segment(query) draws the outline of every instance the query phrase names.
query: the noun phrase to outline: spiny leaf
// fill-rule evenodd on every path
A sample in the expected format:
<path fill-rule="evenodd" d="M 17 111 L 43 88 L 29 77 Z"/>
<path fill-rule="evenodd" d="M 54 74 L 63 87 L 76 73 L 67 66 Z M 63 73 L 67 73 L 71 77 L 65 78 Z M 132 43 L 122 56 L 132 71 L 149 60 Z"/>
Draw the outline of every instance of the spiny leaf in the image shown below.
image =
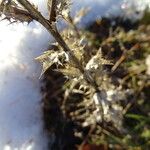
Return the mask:
<path fill-rule="evenodd" d="M 84 52 L 85 54 L 84 50 L 85 44 L 83 41 L 84 41 L 84 38 L 79 39 L 79 38 L 76 37 L 76 35 L 73 30 L 69 29 L 68 30 L 64 30 L 62 33 L 62 35 L 65 41 L 66 42 L 70 49 L 77 59 L 81 62 L 83 58 Z"/>
<path fill-rule="evenodd" d="M 5 16 L 6 17 L 2 20 L 6 19 L 12 23 L 15 22 L 19 21 L 22 22 L 26 22 L 31 23 L 29 22 L 33 21 L 32 15 L 26 10 L 18 5 L 15 1 L 9 1 L 3 0 L 0 4 L 0 13 L 1 13 L 0 15 L 4 14 Z M 11 22 L 11 20 L 12 19 L 15 21 Z"/>
<path fill-rule="evenodd" d="M 44 61 L 42 64 L 42 68 L 43 66 L 42 71 L 40 77 L 51 67 L 54 63 L 49 61 Z"/>
<path fill-rule="evenodd" d="M 113 63 L 109 60 L 104 59 L 102 55 L 100 48 L 97 53 L 95 53 L 97 54 L 93 56 L 89 61 L 86 66 L 86 70 L 90 70 L 88 71 L 92 70 L 96 70 L 101 67 L 103 66 L 101 65 L 113 65 Z"/>
<path fill-rule="evenodd" d="M 45 52 L 43 52 L 45 53 L 40 56 L 36 58 L 35 59 L 41 62 L 43 67 L 43 69 L 41 75 L 50 67 L 54 64 L 58 65 L 62 65 L 62 64 L 60 60 L 61 58 L 65 56 L 64 52 L 57 51 L 51 50 Z"/>
<path fill-rule="evenodd" d="M 72 67 L 68 65 L 66 65 L 64 69 L 58 69 L 56 70 L 60 72 L 69 78 L 79 78 L 81 75 L 80 71 L 78 71 L 80 70 L 74 67 Z"/>
<path fill-rule="evenodd" d="M 49 56 L 56 51 L 51 50 L 47 50 L 49 51 L 45 51 L 41 56 L 39 56 L 36 58 L 35 59 L 41 62 L 45 61 L 48 57 Z"/>

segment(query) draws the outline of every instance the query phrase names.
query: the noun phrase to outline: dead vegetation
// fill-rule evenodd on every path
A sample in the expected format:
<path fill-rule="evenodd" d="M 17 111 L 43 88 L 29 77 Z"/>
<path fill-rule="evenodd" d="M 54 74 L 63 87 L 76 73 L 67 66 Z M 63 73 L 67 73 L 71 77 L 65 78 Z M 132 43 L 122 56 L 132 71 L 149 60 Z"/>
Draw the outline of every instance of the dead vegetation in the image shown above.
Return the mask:
<path fill-rule="evenodd" d="M 149 88 L 150 84 L 149 79 L 148 67 L 146 59 L 150 51 L 150 25 L 148 24 L 149 12 L 145 11 L 143 18 L 135 23 L 129 20 L 125 20 L 119 17 L 111 19 L 105 18 L 97 20 L 85 29 L 78 29 L 77 24 L 82 17 L 86 14 L 87 9 L 83 9 L 73 18 L 71 18 L 69 8 L 70 2 L 66 0 L 62 1 L 48 0 L 49 19 L 44 18 L 37 8 L 26 0 L 14 1 L 9 1 L 3 0 L 0 7 L 1 14 L 5 15 L 5 19 L 24 22 L 29 22 L 35 20 L 41 23 L 55 38 L 56 42 L 51 44 L 49 49 L 36 59 L 42 63 L 43 69 L 42 74 L 44 83 L 42 88 L 43 98 L 43 109 L 45 125 L 52 141 L 53 136 L 54 142 L 50 144 L 51 149 L 73 150 L 76 149 L 83 150 L 92 147 L 96 147 L 93 149 L 140 149 L 148 150 L 150 143 L 150 126 L 149 113 L 150 105 L 148 101 L 149 95 Z M 57 20 L 60 16 L 68 22 L 68 28 L 59 33 L 57 29 Z M 145 17 L 147 20 L 143 21 Z"/>

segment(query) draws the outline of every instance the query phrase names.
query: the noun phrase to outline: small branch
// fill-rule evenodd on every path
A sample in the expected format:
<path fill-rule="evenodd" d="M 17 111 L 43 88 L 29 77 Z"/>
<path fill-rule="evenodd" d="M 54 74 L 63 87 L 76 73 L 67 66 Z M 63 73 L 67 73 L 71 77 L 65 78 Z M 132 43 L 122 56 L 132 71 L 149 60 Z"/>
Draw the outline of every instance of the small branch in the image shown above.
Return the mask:
<path fill-rule="evenodd" d="M 48 7 L 50 8 L 49 13 L 49 19 L 50 23 L 57 21 L 56 20 L 56 8 L 57 4 L 56 0 L 48 0 Z"/>
<path fill-rule="evenodd" d="M 127 57 L 129 52 L 132 51 L 137 50 L 139 46 L 139 44 L 136 44 L 132 46 L 129 50 L 126 49 L 121 41 L 120 40 L 120 44 L 119 42 L 122 52 L 123 50 L 123 53 L 119 59 L 112 68 L 111 71 L 114 72 L 119 66 Z"/>
<path fill-rule="evenodd" d="M 96 123 L 92 125 L 89 130 L 88 133 L 80 145 L 79 144 L 78 150 L 82 150 L 84 145 L 87 143 L 88 143 L 88 139 L 96 127 Z"/>

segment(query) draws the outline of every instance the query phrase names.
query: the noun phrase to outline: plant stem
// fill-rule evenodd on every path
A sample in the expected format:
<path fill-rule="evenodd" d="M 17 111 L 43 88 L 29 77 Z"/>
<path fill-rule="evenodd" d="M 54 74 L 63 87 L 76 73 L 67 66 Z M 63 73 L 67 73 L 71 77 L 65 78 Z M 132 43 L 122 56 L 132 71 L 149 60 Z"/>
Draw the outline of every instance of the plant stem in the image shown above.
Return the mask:
<path fill-rule="evenodd" d="M 43 25 L 48 31 L 55 39 L 63 49 L 64 51 L 68 53 L 70 57 L 75 64 L 76 66 L 84 76 L 84 77 L 88 84 L 89 83 L 95 90 L 95 91 L 99 91 L 98 88 L 98 86 L 90 74 L 86 73 L 78 59 L 77 59 L 71 51 L 70 49 L 65 42 L 62 37 L 57 30 L 53 28 L 51 22 L 43 17 L 41 13 L 35 8 L 34 7 L 28 0 L 18 0 L 19 3 L 26 9 L 27 9 L 34 19 Z"/>
<path fill-rule="evenodd" d="M 50 8 L 49 13 L 49 21 L 51 22 L 55 22 L 56 20 L 57 14 L 56 13 L 57 1 L 55 0 L 48 0 L 48 7 Z"/>

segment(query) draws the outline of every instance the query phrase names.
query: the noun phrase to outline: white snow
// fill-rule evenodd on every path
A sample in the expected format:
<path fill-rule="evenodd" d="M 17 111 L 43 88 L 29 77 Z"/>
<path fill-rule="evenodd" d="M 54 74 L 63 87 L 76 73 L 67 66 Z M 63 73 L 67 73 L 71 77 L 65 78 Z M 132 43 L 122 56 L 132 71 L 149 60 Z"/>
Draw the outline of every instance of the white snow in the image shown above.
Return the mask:
<path fill-rule="evenodd" d="M 42 125 L 42 116 L 40 104 L 41 103 L 40 84 L 39 76 L 41 68 L 40 68 L 39 64 L 35 62 L 34 58 L 38 56 L 41 51 L 45 49 L 48 43 L 49 38 L 46 31 L 38 24 L 32 24 L 28 26 L 20 24 L 18 25 L 11 25 L 7 26 L 8 22 L 4 22 L 0 24 L 0 78 L 0 149 L 3 149 L 3 145 L 7 144 L 11 146 L 11 148 L 27 149 L 28 145 L 33 145 L 34 149 L 38 150 L 44 149 L 43 147 L 46 141 Z M 38 147 L 35 146 L 38 145 Z"/>
<path fill-rule="evenodd" d="M 0 150 L 47 150 L 47 136 L 43 129 L 43 124 L 41 108 L 41 103 L 40 82 L 39 78 L 41 70 L 40 64 L 33 59 L 38 56 L 45 50 L 48 45 L 49 40 L 52 39 L 44 28 L 40 24 L 33 22 L 28 25 L 24 24 L 16 24 L 8 25 L 8 22 L 4 21 L 0 23 Z M 105 14 L 109 14 L 112 12 L 118 12 L 122 9 L 120 8 L 130 4 L 125 1 L 122 6 L 122 0 L 79 0 L 81 1 L 74 0 L 74 3 L 72 12 L 82 7 L 91 6 L 91 11 L 83 20 L 83 24 L 87 23 L 88 21 Z M 29 0 L 36 4 L 44 16 L 47 16 L 46 5 L 46 0 Z M 138 0 L 138 4 L 143 4 L 142 0 Z M 150 5 L 150 1 L 148 0 L 143 1 Z M 137 4 L 137 0 L 133 0 Z"/>
<path fill-rule="evenodd" d="M 47 139 L 46 134 L 43 129 L 43 125 L 41 108 L 41 104 L 40 83 L 39 77 L 41 70 L 40 65 L 33 59 L 45 50 L 48 44 L 50 37 L 45 29 L 38 23 L 34 22 L 29 25 L 23 24 L 16 24 L 8 25 L 9 23 L 5 21 L 2 22 L 0 22 L 0 150 L 43 150 L 47 149 Z M 41 10 L 44 10 L 43 2 L 39 1 L 35 1 L 39 4 Z"/>

